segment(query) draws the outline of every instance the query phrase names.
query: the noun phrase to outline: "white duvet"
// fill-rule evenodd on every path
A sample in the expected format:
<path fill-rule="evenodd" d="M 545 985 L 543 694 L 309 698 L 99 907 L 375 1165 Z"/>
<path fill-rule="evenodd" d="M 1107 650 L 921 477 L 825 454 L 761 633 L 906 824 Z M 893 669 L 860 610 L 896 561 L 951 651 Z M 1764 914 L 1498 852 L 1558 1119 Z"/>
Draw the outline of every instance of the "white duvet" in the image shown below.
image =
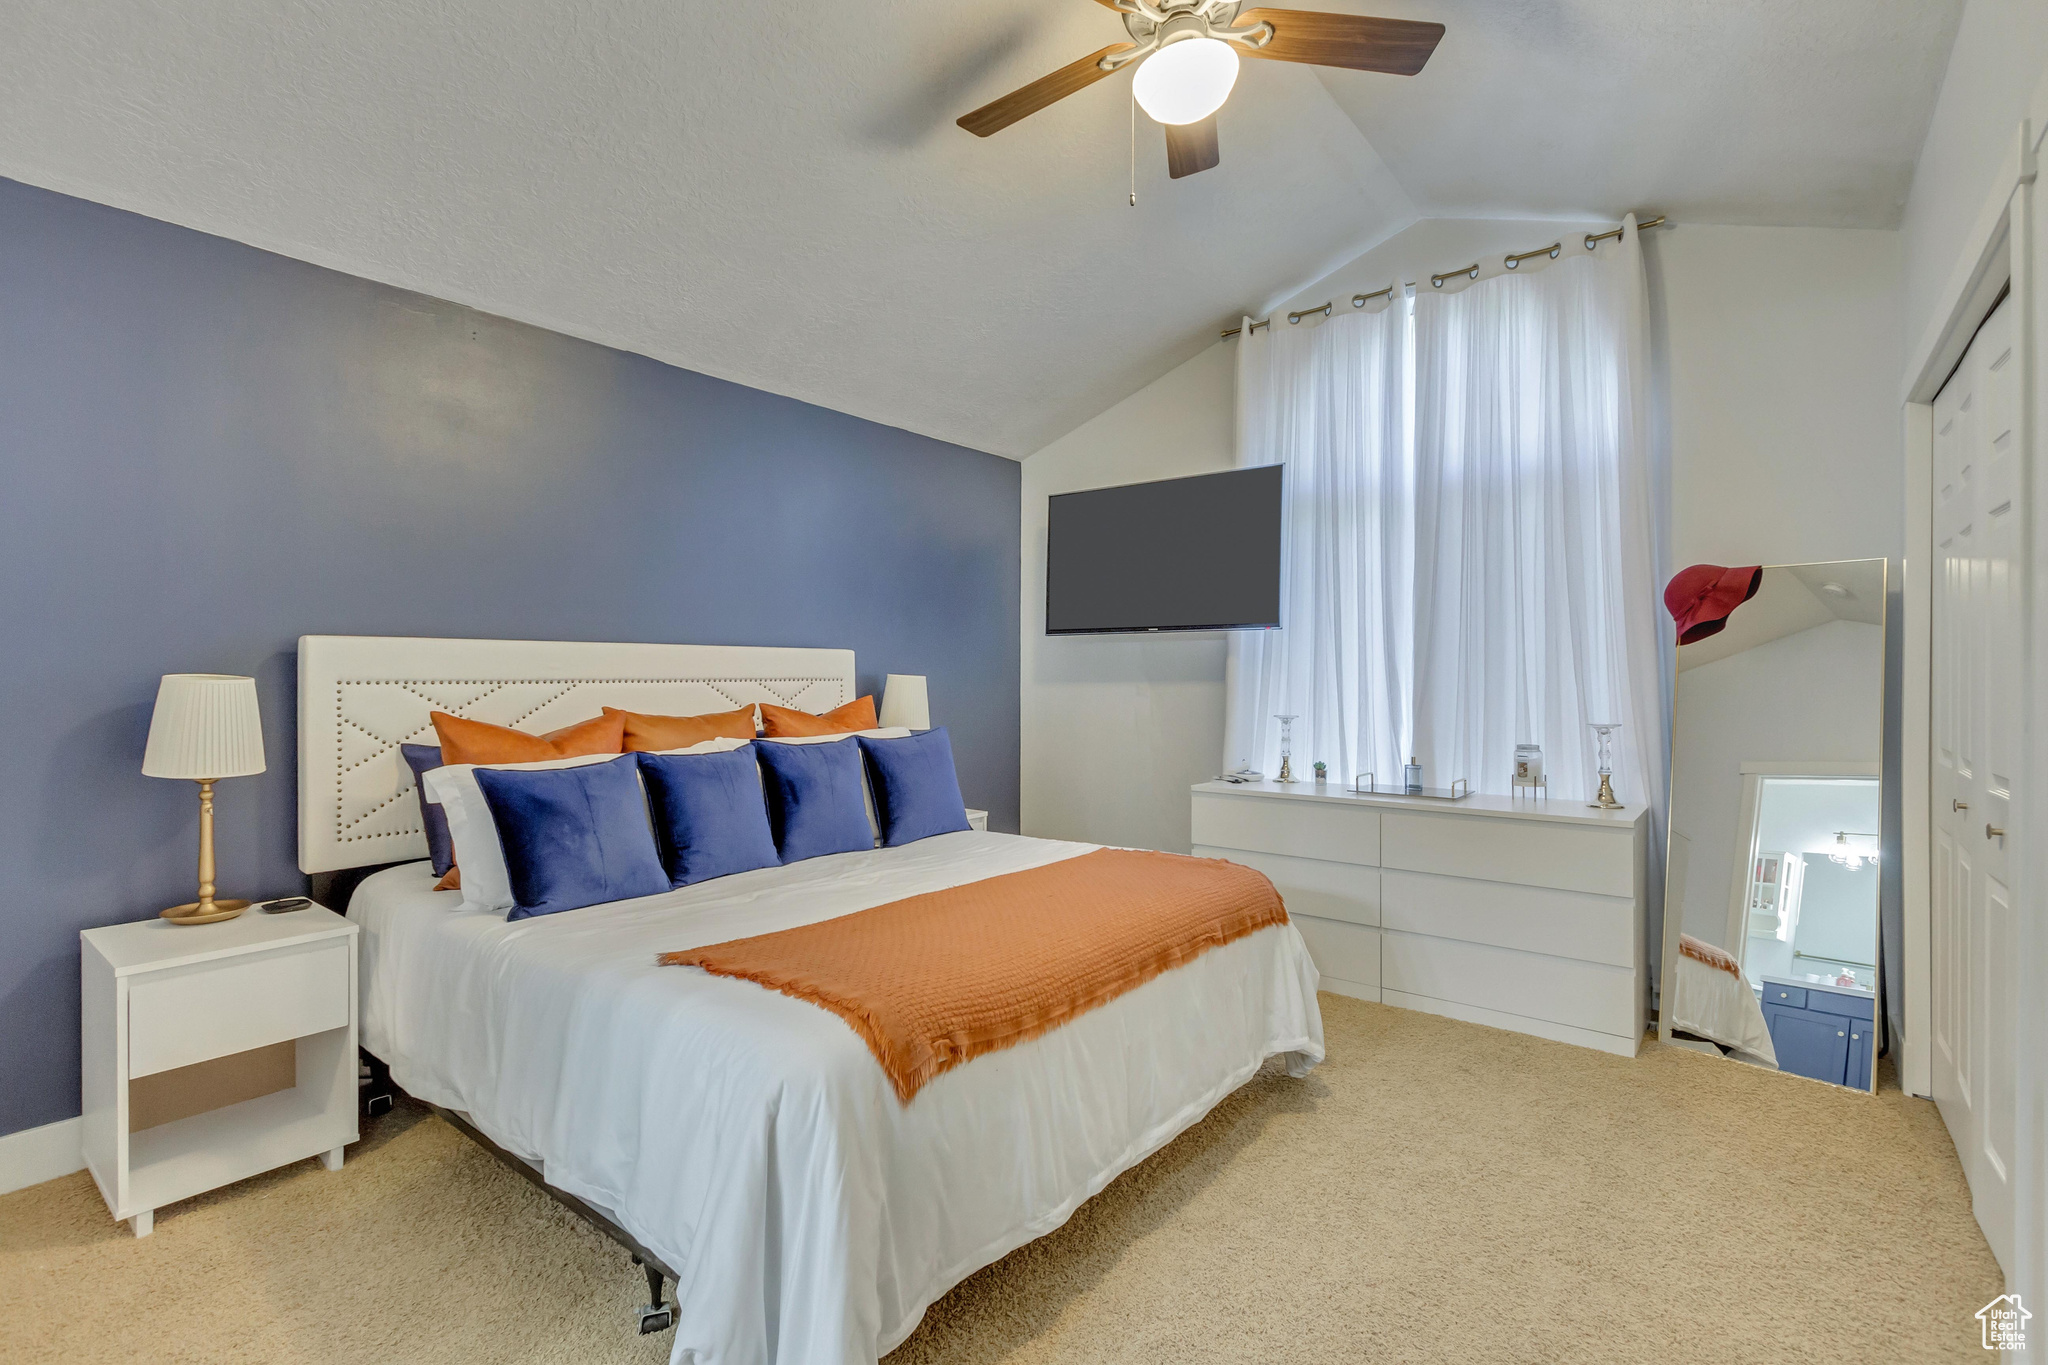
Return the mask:
<path fill-rule="evenodd" d="M 676 892 L 515 922 L 461 908 L 457 893 L 436 893 L 425 862 L 378 872 L 356 890 L 348 915 L 362 926 L 362 1040 L 410 1094 L 464 1112 L 501 1146 L 543 1163 L 549 1183 L 599 1206 L 681 1275 L 673 1361 L 743 1365 L 873 1362 L 908 1336 L 929 1304 L 970 1273 L 1063 1223 L 1082 1202 L 1196 1121 L 1277 1053 L 1300 1076 L 1324 1055 L 1314 967 L 1295 927 L 1279 924 L 1207 953 L 1048 1034 L 944 1073 L 902 1106 L 864 1043 L 834 1014 L 746 982 L 655 964 L 656 954 L 817 922 L 893 900 L 1080 855 L 1095 846 L 962 831 L 899 848 L 844 854 L 724 878 Z"/>
<path fill-rule="evenodd" d="M 1724 1044 L 1755 1064 L 1777 1069 L 1778 1064 L 1768 1025 L 1753 989 L 1745 979 L 1681 953 L 1676 956 L 1676 971 L 1670 1000 L 1674 1028 Z"/>

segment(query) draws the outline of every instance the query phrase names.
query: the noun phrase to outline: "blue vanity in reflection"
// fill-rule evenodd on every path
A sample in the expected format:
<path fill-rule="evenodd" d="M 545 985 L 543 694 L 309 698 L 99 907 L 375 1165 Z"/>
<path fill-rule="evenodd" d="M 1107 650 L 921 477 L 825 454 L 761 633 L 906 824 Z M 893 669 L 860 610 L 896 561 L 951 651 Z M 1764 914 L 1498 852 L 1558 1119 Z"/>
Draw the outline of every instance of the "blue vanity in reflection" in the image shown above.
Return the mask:
<path fill-rule="evenodd" d="M 1829 985 L 1808 977 L 1762 976 L 1760 1001 L 1781 1070 L 1868 1091 L 1876 1048 L 1874 993 L 1863 989 Z"/>

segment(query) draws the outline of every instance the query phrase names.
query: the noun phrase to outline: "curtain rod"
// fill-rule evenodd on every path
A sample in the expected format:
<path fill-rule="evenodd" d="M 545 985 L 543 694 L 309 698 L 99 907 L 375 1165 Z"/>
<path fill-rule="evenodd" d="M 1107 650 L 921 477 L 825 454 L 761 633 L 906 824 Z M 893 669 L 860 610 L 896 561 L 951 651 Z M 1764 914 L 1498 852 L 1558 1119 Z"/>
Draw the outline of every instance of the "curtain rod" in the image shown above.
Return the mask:
<path fill-rule="evenodd" d="M 1562 239 L 1548 246 L 1526 252 L 1509 254 L 1503 257 L 1504 268 L 1515 271 L 1521 262 L 1540 256 L 1556 259 L 1561 253 Z M 1480 267 L 1478 263 L 1429 276 L 1432 286 L 1440 289 L 1444 282 L 1462 275 L 1476 280 Z M 1290 324 L 1298 324 L 1302 318 L 1319 313 L 1327 318 L 1332 312 L 1334 300 L 1321 305 L 1290 312 L 1286 315 Z M 1620 226 L 1605 232 L 1585 234 L 1584 248 L 1590 253 L 1600 241 L 1621 237 L 1626 227 Z M 1374 299 L 1391 296 L 1396 286 L 1389 286 L 1380 290 L 1353 295 L 1350 302 L 1354 308 L 1361 308 Z M 1638 232 L 1663 225 L 1667 219 L 1661 215 L 1638 223 Z M 1239 335 L 1245 328 L 1241 325 L 1219 333 L 1223 340 Z M 1253 321 L 1249 326 L 1252 331 L 1271 325 L 1272 318 Z M 1417 283 L 1409 280 L 1404 287 L 1415 288 Z"/>

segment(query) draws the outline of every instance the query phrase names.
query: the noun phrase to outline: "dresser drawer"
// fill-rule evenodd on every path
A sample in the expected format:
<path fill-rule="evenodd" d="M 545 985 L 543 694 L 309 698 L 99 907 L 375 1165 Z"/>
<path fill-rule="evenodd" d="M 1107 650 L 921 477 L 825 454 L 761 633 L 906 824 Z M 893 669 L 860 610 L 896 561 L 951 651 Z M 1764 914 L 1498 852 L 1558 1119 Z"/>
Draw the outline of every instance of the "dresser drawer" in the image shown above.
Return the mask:
<path fill-rule="evenodd" d="M 1290 915 L 1308 948 L 1320 974 L 1377 990 L 1381 979 L 1381 934 L 1377 929 L 1304 915 Z"/>
<path fill-rule="evenodd" d="M 183 966 L 132 978 L 129 999 L 129 1077 L 139 1077 L 348 1025 L 350 1014 L 350 941 L 341 939 L 273 952 Z"/>
<path fill-rule="evenodd" d="M 1381 934 L 1381 984 L 1384 989 L 1503 1012 L 1632 1039 L 1639 1030 L 1635 974 L 1628 969 L 1390 930 Z"/>
<path fill-rule="evenodd" d="M 1381 923 L 1388 928 L 1601 963 L 1627 968 L 1636 960 L 1634 900 L 1490 881 L 1388 869 L 1381 873 Z"/>
<path fill-rule="evenodd" d="M 1390 868 L 1628 898 L 1635 896 L 1635 842 L 1633 826 L 1610 829 L 1575 826 L 1556 822 L 1386 811 L 1381 822 L 1381 863 Z"/>
<path fill-rule="evenodd" d="M 1364 805 L 1352 806 L 1328 802 L 1195 793 L 1192 804 L 1192 844 L 1260 852 L 1376 867 L 1380 861 L 1380 810 Z"/>
<path fill-rule="evenodd" d="M 1807 1005 L 1807 992 L 1802 988 L 1785 986 L 1767 983 L 1761 988 L 1761 1004 L 1804 1010 Z"/>
<path fill-rule="evenodd" d="M 1291 915 L 1305 915 L 1371 926 L 1381 923 L 1380 888 L 1381 874 L 1379 868 L 1197 844 L 1194 849 L 1196 856 L 1220 858 L 1258 870 L 1272 881 Z"/>

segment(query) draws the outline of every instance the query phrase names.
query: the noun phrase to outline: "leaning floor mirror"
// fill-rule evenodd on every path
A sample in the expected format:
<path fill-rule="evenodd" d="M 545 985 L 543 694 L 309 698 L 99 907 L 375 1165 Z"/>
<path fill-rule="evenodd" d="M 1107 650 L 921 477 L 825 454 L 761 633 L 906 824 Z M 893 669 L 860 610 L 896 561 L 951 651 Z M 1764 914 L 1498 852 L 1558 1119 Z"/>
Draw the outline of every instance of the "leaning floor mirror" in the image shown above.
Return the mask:
<path fill-rule="evenodd" d="M 1878 1052 L 1882 733 L 1886 560 L 1877 559 L 1734 569 L 1697 565 L 1674 577 L 1665 598 L 1678 629 L 1659 1036 L 1665 1042 L 1854 1089 L 1875 1092 Z"/>

